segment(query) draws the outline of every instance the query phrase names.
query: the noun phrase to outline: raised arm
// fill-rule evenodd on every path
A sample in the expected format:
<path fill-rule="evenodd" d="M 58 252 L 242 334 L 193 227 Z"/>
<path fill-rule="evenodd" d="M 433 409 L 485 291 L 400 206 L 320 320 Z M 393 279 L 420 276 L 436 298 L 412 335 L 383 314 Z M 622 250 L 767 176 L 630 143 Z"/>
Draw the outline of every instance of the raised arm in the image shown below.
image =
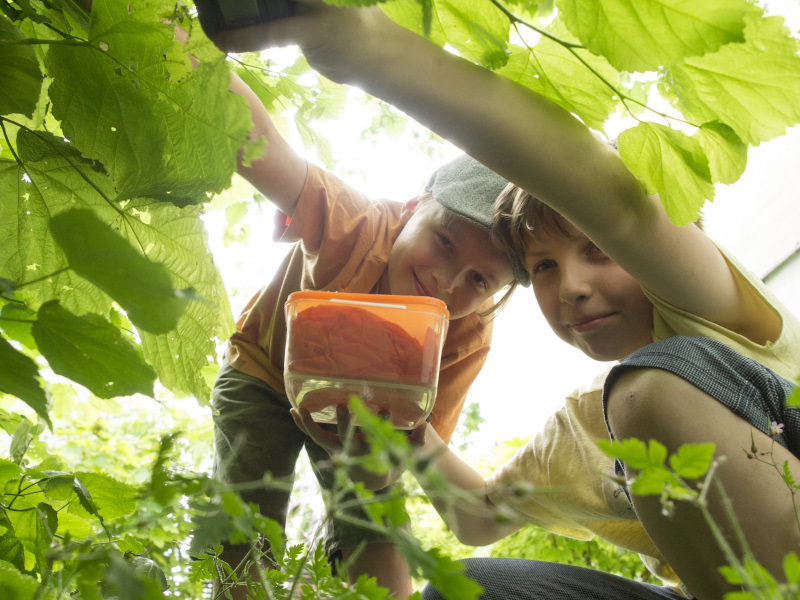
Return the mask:
<path fill-rule="evenodd" d="M 297 154 L 279 133 L 265 107 L 255 93 L 235 73 L 231 73 L 230 90 L 245 99 L 249 105 L 253 127 L 250 133 L 250 140 L 254 142 L 263 137 L 265 150 L 263 156 L 244 167 L 241 151 L 237 165 L 237 172 L 247 179 L 255 188 L 272 202 L 286 215 L 292 214 L 304 185 L 307 171 L 307 162 Z M 175 38 L 184 44 L 188 38 L 188 32 L 180 26 L 175 27 Z M 189 58 L 196 64 L 194 57 Z"/>
<path fill-rule="evenodd" d="M 650 197 L 612 149 L 569 113 L 531 90 L 451 54 L 392 22 L 376 7 L 364 9 L 335 9 L 314 0 L 300 4 L 304 14 L 220 39 L 230 51 L 298 42 L 312 65 L 329 78 L 356 86 L 393 104 L 514 183 L 518 184 L 567 217 L 643 286 L 674 305 L 743 334 L 759 343 L 776 337 L 781 327 L 777 318 L 752 292 L 738 287 L 724 259 L 712 242 L 694 226 L 678 227 L 671 224 L 657 198 Z M 761 315 L 759 328 L 753 331 L 754 313 Z"/>
<path fill-rule="evenodd" d="M 285 214 L 291 217 L 305 182 L 307 171 L 307 162 L 295 152 L 277 130 L 265 107 L 256 95 L 236 74 L 232 73 L 230 89 L 247 100 L 250 108 L 253 125 L 250 135 L 251 141 L 257 140 L 262 136 L 265 140 L 265 155 L 246 167 L 239 161 L 237 171 Z"/>

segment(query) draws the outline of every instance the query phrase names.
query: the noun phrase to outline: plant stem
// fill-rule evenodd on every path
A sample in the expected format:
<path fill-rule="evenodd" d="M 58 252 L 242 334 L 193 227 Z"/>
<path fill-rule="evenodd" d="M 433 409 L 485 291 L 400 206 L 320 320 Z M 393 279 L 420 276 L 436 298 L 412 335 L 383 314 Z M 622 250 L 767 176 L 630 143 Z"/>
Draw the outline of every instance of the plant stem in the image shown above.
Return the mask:
<path fill-rule="evenodd" d="M 68 266 L 60 269 L 47 275 L 44 275 L 34 279 L 19 283 L 15 284 L 17 289 L 43 281 L 56 276 L 70 269 L 70 267 Z"/>

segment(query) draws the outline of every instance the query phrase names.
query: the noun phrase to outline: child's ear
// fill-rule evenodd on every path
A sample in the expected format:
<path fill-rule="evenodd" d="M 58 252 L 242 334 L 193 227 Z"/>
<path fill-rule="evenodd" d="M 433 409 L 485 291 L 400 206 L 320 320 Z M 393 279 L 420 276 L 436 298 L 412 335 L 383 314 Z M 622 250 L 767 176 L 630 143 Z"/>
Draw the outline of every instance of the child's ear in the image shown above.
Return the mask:
<path fill-rule="evenodd" d="M 401 210 L 400 217 L 401 225 L 405 225 L 411 217 L 418 206 L 420 202 L 416 199 L 405 202 Z"/>

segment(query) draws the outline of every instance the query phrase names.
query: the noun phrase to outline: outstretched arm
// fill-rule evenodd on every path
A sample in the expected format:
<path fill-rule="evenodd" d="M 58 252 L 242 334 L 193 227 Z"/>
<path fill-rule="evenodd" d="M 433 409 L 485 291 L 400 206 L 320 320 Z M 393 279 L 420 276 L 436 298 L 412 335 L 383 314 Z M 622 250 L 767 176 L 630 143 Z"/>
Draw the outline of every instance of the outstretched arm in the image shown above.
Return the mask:
<path fill-rule="evenodd" d="M 461 543 L 474 546 L 482 546 L 490 544 L 507 536 L 521 528 L 525 523 L 521 521 L 507 522 L 498 520 L 498 513 L 495 506 L 488 497 L 485 479 L 476 471 L 449 448 L 432 427 L 427 427 L 424 444 L 419 451 L 420 455 L 430 460 L 429 467 L 417 475 L 418 481 L 435 508 L 445 523 Z M 443 491 L 438 483 L 438 475 L 442 476 L 447 484 Z"/>
<path fill-rule="evenodd" d="M 724 259 L 712 242 L 694 226 L 676 227 L 669 220 L 657 198 L 649 197 L 615 152 L 566 111 L 531 90 L 451 54 L 392 22 L 377 7 L 336 9 L 323 4 L 317 0 L 305 0 L 297 6 L 301 15 L 221 37 L 219 43 L 230 50 L 299 43 L 311 64 L 331 79 L 358 86 L 371 94 L 392 103 L 514 183 L 518 184 L 564 215 L 642 285 L 673 305 L 762 342 L 777 337 L 781 322 L 754 294 L 738 287 Z M 762 325 L 754 331 L 751 324 L 757 319 Z"/>
<path fill-rule="evenodd" d="M 483 477 L 453 452 L 428 423 L 424 423 L 413 431 L 409 437 L 409 442 L 420 457 L 428 462 L 427 468 L 417 475 L 418 480 L 441 517 L 462 543 L 477 546 L 487 545 L 504 537 L 519 529 L 523 523 L 499 523 L 495 517 L 497 513 L 486 492 L 486 483 Z M 337 408 L 338 433 L 322 430 L 313 420 L 306 409 L 291 409 L 296 425 L 332 456 L 343 453 L 354 458 L 369 451 L 369 444 L 362 434 L 349 433 L 350 413 L 344 405 Z M 376 475 L 348 461 L 347 473 L 352 480 L 362 482 L 369 489 L 376 490 L 384 488 L 398 479 L 403 471 L 402 467 L 393 468 L 383 475 Z M 444 490 L 440 485 L 442 477 L 446 483 Z"/>
<path fill-rule="evenodd" d="M 253 124 L 250 134 L 250 140 L 254 142 L 263 137 L 265 150 L 263 155 L 248 166 L 243 165 L 241 151 L 237 164 L 237 172 L 244 177 L 261 193 L 277 206 L 280 211 L 289 216 L 293 213 L 306 179 L 307 169 L 307 162 L 296 153 L 280 134 L 262 102 L 243 80 L 231 72 L 230 90 L 245 99 L 248 103 Z M 188 34 L 181 26 L 175 26 L 175 37 L 182 43 L 186 42 Z M 194 64 L 195 59 L 191 57 Z"/>

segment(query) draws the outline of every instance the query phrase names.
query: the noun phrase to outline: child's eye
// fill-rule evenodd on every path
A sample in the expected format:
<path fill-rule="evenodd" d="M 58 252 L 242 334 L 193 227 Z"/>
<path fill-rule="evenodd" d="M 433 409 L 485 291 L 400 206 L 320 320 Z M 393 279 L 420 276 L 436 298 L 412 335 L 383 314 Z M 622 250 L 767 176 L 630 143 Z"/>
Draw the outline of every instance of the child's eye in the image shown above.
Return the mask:
<path fill-rule="evenodd" d="M 554 261 L 550 260 L 544 260 L 535 265 L 533 269 L 533 274 L 539 274 L 550 269 L 554 267 L 555 265 Z"/>
<path fill-rule="evenodd" d="M 437 234 L 436 233 L 437 237 L 438 237 L 440 242 L 445 248 L 449 249 L 453 246 L 452 245 L 451 241 L 445 235 L 438 233 Z"/>
<path fill-rule="evenodd" d="M 605 253 L 598 247 L 594 243 L 590 242 L 587 244 L 586 253 L 595 256 L 605 256 Z"/>
<path fill-rule="evenodd" d="M 488 283 L 484 277 L 478 273 L 473 273 L 472 277 L 474 282 L 479 289 L 484 290 L 488 289 Z"/>

